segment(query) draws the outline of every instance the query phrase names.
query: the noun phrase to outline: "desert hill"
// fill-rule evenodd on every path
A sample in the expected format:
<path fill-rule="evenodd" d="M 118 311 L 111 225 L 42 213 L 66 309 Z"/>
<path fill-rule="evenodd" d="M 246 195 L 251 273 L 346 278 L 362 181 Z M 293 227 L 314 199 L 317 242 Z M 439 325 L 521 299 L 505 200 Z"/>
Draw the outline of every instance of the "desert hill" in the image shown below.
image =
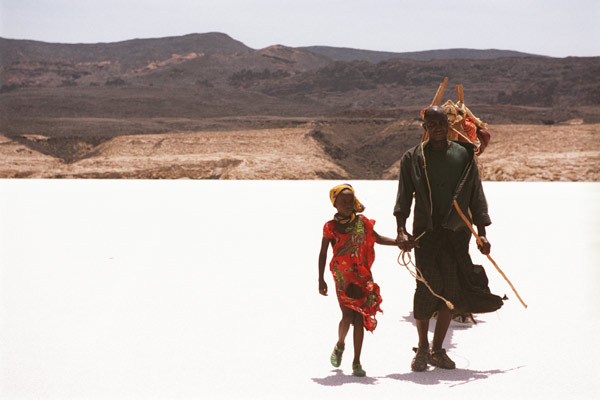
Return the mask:
<path fill-rule="evenodd" d="M 326 47 L 292 48 L 280 45 L 254 50 L 224 34 L 208 33 L 158 39 L 140 39 L 114 43 L 86 44 L 57 44 L 0 38 L 0 91 L 5 92 L 34 88 L 40 91 L 34 97 L 53 96 L 44 88 L 92 88 L 74 91 L 74 97 L 95 99 L 95 91 L 101 96 L 109 88 L 114 99 L 143 100 L 155 89 L 161 98 L 179 103 L 181 96 L 199 96 L 224 105 L 220 115 L 232 115 L 227 106 L 232 96 L 256 97 L 255 101 L 237 104 L 233 115 L 254 115 L 258 111 L 256 105 L 262 103 L 268 109 L 272 99 L 279 104 L 270 114 L 275 115 L 323 114 L 360 109 L 391 109 L 401 107 L 419 107 L 427 103 L 438 84 L 446 77 L 468 89 L 467 97 L 469 104 L 487 104 L 550 108 L 563 110 L 600 105 L 600 58 L 569 57 L 561 58 L 540 57 L 511 51 L 455 49 L 406 53 L 389 53 Z M 77 114 L 95 114 L 99 109 L 90 110 L 87 102 L 64 106 Z M 575 116 L 589 120 L 591 116 L 581 112 Z M 569 119 L 574 115 L 566 114 L 557 118 Z M 20 95 L 10 100 L 18 104 Z M 59 90 L 56 95 L 70 98 Z M 360 61 L 338 61 L 352 58 Z"/>
<path fill-rule="evenodd" d="M 248 119 L 204 119 L 202 127 L 198 121 L 182 120 L 165 121 L 158 119 L 138 122 L 146 131 L 124 131 L 117 135 L 51 137 L 40 135 L 0 136 L 0 178 L 46 178 L 209 179 L 397 179 L 399 172 L 399 160 L 405 150 L 419 142 L 421 130 L 418 122 L 376 118 L 287 119 L 252 118 Z M 569 124 L 548 126 L 526 125 L 493 125 L 492 143 L 478 161 L 484 181 L 600 181 L 600 124 Z M 173 125 L 198 124 L 198 130 L 173 132 L 159 130 L 166 123 Z M 92 127 L 111 127 L 111 120 L 86 121 Z M 61 120 L 54 123 L 68 124 L 71 120 Z"/>
<path fill-rule="evenodd" d="M 150 62 L 169 59 L 173 54 L 183 55 L 192 53 L 201 54 L 241 54 L 257 51 L 223 33 L 211 32 L 213 33 L 191 34 L 182 36 L 150 39 L 136 39 L 112 43 L 80 44 L 52 43 L 28 40 L 19 40 L 0 38 L 0 66 L 5 68 L 17 63 L 28 62 L 63 62 L 68 60 L 76 63 L 118 61 L 123 68 L 135 68 Z M 297 52 L 308 52 L 322 56 L 331 61 L 367 61 L 375 63 L 391 59 L 408 59 L 420 61 L 426 61 L 438 59 L 491 59 L 517 57 L 533 57 L 537 55 L 505 50 L 449 49 L 399 53 L 324 46 L 296 47 Z M 282 48 L 287 46 L 275 45 L 271 48 Z"/>
<path fill-rule="evenodd" d="M 112 43 L 80 44 L 50 43 L 27 40 L 19 40 L 0 38 L 0 55 L 2 55 L 0 63 L 3 68 L 17 63 L 36 62 L 48 63 L 69 61 L 75 63 L 114 62 L 118 61 L 122 68 L 135 68 L 145 65 L 150 62 L 168 59 L 174 54 L 204 53 L 209 54 L 232 54 L 250 52 L 251 48 L 223 33 L 206 33 L 202 34 L 191 34 L 183 36 L 149 39 L 136 39 Z"/>
<path fill-rule="evenodd" d="M 483 50 L 459 48 L 453 49 L 433 50 L 413 52 L 403 52 L 405 53 L 377 51 L 327 46 L 308 46 L 299 48 L 326 56 L 335 61 L 368 61 L 372 63 L 377 63 L 392 59 L 406 59 L 418 61 L 424 61 L 454 59 L 490 59 L 520 57 L 543 57 L 532 54 L 514 51 L 493 49 Z"/>
<path fill-rule="evenodd" d="M 230 90 L 255 92 L 282 100 L 303 99 L 312 104 L 315 112 L 355 109 L 387 109 L 406 106 L 420 106 L 428 101 L 432 89 L 446 76 L 453 82 L 459 82 L 469 89 L 469 103 L 545 107 L 574 107 L 600 104 L 600 84 L 596 78 L 600 70 L 600 58 L 559 58 L 541 57 L 512 51 L 457 49 L 404 53 L 390 53 L 318 46 L 295 48 L 278 45 L 254 50 L 224 34 L 208 33 L 158 39 L 139 39 L 114 43 L 84 44 L 58 44 L 0 38 L 0 90 L 4 92 L 26 88 L 125 86 L 141 89 L 152 87 L 170 88 L 193 87 L 217 88 L 208 97 L 230 97 Z M 297 101 L 291 101 L 288 113 L 275 109 L 275 115 L 296 113 Z M 119 97 L 119 90 L 113 96 Z"/>
<path fill-rule="evenodd" d="M 229 178 L 254 176 L 249 165 L 256 165 L 255 178 L 275 177 L 343 177 L 359 179 L 379 179 L 391 176 L 395 164 L 403 152 L 420 138 L 419 110 L 428 104 L 444 76 L 450 79 L 445 99 L 455 99 L 452 85 L 463 84 L 466 102 L 478 116 L 491 124 L 506 126 L 500 131 L 509 136 L 510 126 L 518 124 L 528 136 L 512 135 L 512 139 L 524 145 L 535 141 L 542 129 L 524 129 L 527 124 L 544 127 L 545 133 L 555 125 L 565 127 L 552 132 L 577 136 L 591 149 L 577 166 L 598 158 L 598 124 L 600 120 L 600 57 L 550 58 L 508 51 L 456 49 L 406 53 L 390 53 L 318 46 L 297 48 L 275 45 L 255 50 L 221 32 L 176 37 L 93 44 L 60 44 L 0 38 L 0 132 L 4 164 L 1 177 L 116 177 L 110 168 L 121 170 L 122 177 L 212 177 Z M 188 142 L 197 150 L 219 138 L 229 142 L 230 155 L 219 149 L 221 163 L 206 157 L 196 161 L 205 166 L 183 170 L 172 165 L 194 157 L 179 155 L 177 136 L 200 135 Z M 136 158 L 137 135 L 158 135 L 154 165 L 143 167 Z M 311 168 L 293 167 L 287 176 L 278 171 L 289 167 L 274 143 L 284 138 L 298 144 L 286 150 L 290 160 L 310 159 Z M 490 179 L 540 179 L 539 175 L 508 174 L 499 169 L 490 174 Z M 242 144 L 257 139 L 258 161 L 248 149 L 244 159 L 234 157 Z M 573 175 L 595 180 L 599 174 L 596 167 Z M 270 152 L 282 165 L 266 160 Z M 119 162 L 131 165 L 130 170 L 118 168 Z M 123 159 L 117 149 L 120 145 L 128 156 Z M 83 164 L 103 167 L 79 170 Z M 97 165 L 98 156 L 112 160 Z M 210 172 L 210 165 L 227 169 Z M 39 169 L 26 166 L 35 159 Z M 584 150 L 574 144 L 573 155 Z M 507 146 L 507 155 L 515 148 Z M 565 142 L 558 137 L 554 144 Z"/>

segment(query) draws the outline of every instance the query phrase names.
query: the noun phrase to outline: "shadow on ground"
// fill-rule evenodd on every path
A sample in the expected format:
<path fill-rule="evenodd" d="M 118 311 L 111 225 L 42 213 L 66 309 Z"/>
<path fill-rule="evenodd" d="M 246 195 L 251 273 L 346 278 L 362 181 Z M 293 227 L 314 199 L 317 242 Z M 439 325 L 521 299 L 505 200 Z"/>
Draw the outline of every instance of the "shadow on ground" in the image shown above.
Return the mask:
<path fill-rule="evenodd" d="M 345 375 L 340 368 L 333 370 L 334 374 L 324 378 L 311 378 L 314 382 L 324 386 L 341 386 L 347 384 L 356 383 L 368 385 L 373 385 L 377 383 L 377 378 L 369 377 L 370 376 L 362 377 L 357 377 L 350 375 Z"/>
<path fill-rule="evenodd" d="M 356 383 L 366 385 L 372 385 L 377 384 L 380 380 L 391 379 L 401 381 L 411 382 L 422 385 L 434 385 L 443 384 L 449 387 L 455 387 L 479 380 L 488 378 L 495 375 L 508 373 L 524 367 L 520 366 L 506 370 L 502 370 L 498 369 L 483 371 L 464 369 L 446 370 L 435 368 L 422 372 L 412 372 L 400 374 L 391 374 L 381 377 L 355 377 L 351 375 L 345 375 L 340 368 L 332 371 L 335 374 L 322 378 L 310 378 L 316 383 L 320 385 L 333 387 Z"/>
<path fill-rule="evenodd" d="M 487 379 L 493 375 L 502 374 L 522 368 L 524 366 L 520 366 L 506 370 L 495 369 L 493 370 L 481 371 L 465 369 L 446 370 L 438 369 L 433 369 L 422 372 L 412 372 L 401 374 L 391 374 L 384 377 L 373 379 L 390 379 L 413 382 L 417 384 L 426 385 L 447 384 L 450 388 L 483 379 Z"/>
<path fill-rule="evenodd" d="M 453 332 L 456 330 L 465 330 L 469 329 L 474 328 L 479 324 L 483 324 L 486 322 L 475 319 L 477 323 L 476 324 L 470 323 L 463 323 L 452 321 L 443 342 L 443 346 L 447 351 L 456 347 L 456 346 L 453 342 Z M 412 311 L 410 313 L 402 317 L 401 322 L 406 323 L 410 323 L 414 326 L 416 332 L 416 324 Z M 430 342 L 432 341 L 435 328 L 437 321 L 433 318 L 432 318 L 429 325 L 429 334 Z"/>

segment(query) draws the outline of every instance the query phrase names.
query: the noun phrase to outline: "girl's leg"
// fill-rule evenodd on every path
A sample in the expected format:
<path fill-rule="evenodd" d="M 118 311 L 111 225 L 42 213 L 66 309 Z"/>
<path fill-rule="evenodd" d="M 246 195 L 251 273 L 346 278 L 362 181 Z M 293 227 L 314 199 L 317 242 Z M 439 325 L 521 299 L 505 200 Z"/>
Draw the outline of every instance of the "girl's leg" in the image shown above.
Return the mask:
<path fill-rule="evenodd" d="M 350 325 L 353 321 L 354 315 L 354 311 L 340 304 L 340 306 L 342 313 L 342 318 L 340 321 L 338 329 L 338 340 L 337 345 L 339 349 L 345 349 L 345 339 L 349 330 Z"/>
<path fill-rule="evenodd" d="M 356 311 L 353 311 L 353 322 L 354 328 L 353 333 L 354 355 L 353 365 L 356 364 L 360 364 L 360 358 L 364 336 L 364 322 L 362 314 Z"/>

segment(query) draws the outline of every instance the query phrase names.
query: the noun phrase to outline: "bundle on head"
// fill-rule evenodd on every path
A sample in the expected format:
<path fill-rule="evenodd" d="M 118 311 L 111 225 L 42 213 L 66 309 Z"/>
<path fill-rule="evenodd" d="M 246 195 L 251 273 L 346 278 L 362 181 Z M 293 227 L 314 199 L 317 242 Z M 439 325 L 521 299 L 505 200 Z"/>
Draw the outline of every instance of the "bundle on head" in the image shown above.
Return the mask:
<path fill-rule="evenodd" d="M 448 137 L 449 140 L 456 140 L 469 142 L 475 145 L 477 150 L 478 155 L 482 153 L 488 144 L 491 136 L 487 129 L 487 124 L 475 116 L 464 103 L 464 98 L 462 84 L 456 87 L 458 99 L 456 103 L 450 100 L 440 106 L 445 110 L 448 117 L 449 124 Z M 439 87 L 430 106 L 440 105 L 447 82 L 447 77 Z M 427 139 L 426 131 L 423 136 L 423 140 Z"/>

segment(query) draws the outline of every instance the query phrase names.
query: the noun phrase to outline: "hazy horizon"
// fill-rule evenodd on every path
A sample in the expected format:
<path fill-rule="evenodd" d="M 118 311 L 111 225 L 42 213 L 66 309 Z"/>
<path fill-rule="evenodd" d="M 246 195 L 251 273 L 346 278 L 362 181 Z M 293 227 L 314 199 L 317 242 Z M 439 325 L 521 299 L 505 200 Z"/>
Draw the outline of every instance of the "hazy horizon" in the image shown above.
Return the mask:
<path fill-rule="evenodd" d="M 363 2 L 332 0 L 323 2 L 308 0 L 301 4 L 271 0 L 244 2 L 237 0 L 225 0 L 218 2 L 182 0 L 174 0 L 167 5 L 159 0 L 53 1 L 45 0 L 35 1 L 3 0 L 0 4 L 0 36 L 9 39 L 42 41 L 52 43 L 110 43 L 135 39 L 158 38 L 208 32 L 222 32 L 256 50 L 278 44 L 291 47 L 326 46 L 399 53 L 460 48 L 480 50 L 495 49 L 558 57 L 576 56 L 585 57 L 600 55 L 600 45 L 592 38 L 600 36 L 600 28 L 596 22 L 600 9 L 600 3 L 592 0 L 578 0 L 571 2 L 533 0 L 525 2 L 515 0 L 478 2 L 471 0 L 417 2 L 382 0 L 369 5 Z"/>
<path fill-rule="evenodd" d="M 181 37 L 195 35 L 201 35 L 217 33 L 218 34 L 224 34 L 228 36 L 232 39 L 242 43 L 254 50 L 260 50 L 261 48 L 254 48 L 245 43 L 243 40 L 233 37 L 226 32 L 192 32 L 185 34 L 172 36 L 150 37 L 140 37 L 108 42 L 50 42 L 41 40 L 27 39 L 18 39 L 0 36 L 0 38 L 9 40 L 30 41 L 51 44 L 80 45 L 113 44 L 137 40 L 149 40 L 166 39 L 174 37 Z M 381 53 L 395 53 L 399 54 L 408 53 L 419 53 L 433 51 L 460 50 L 491 51 L 504 51 L 543 56 L 547 56 L 546 54 L 528 53 L 510 49 L 487 48 L 483 49 L 468 48 L 462 47 L 428 49 L 422 50 L 399 52 L 383 50 L 375 50 L 363 48 L 357 48 L 342 46 L 333 46 L 317 44 L 312 44 L 314 45 L 298 46 L 296 48 L 312 47 L 322 47 L 362 51 L 367 51 Z M 262 48 L 265 48 L 278 45 L 277 42 Z"/>

